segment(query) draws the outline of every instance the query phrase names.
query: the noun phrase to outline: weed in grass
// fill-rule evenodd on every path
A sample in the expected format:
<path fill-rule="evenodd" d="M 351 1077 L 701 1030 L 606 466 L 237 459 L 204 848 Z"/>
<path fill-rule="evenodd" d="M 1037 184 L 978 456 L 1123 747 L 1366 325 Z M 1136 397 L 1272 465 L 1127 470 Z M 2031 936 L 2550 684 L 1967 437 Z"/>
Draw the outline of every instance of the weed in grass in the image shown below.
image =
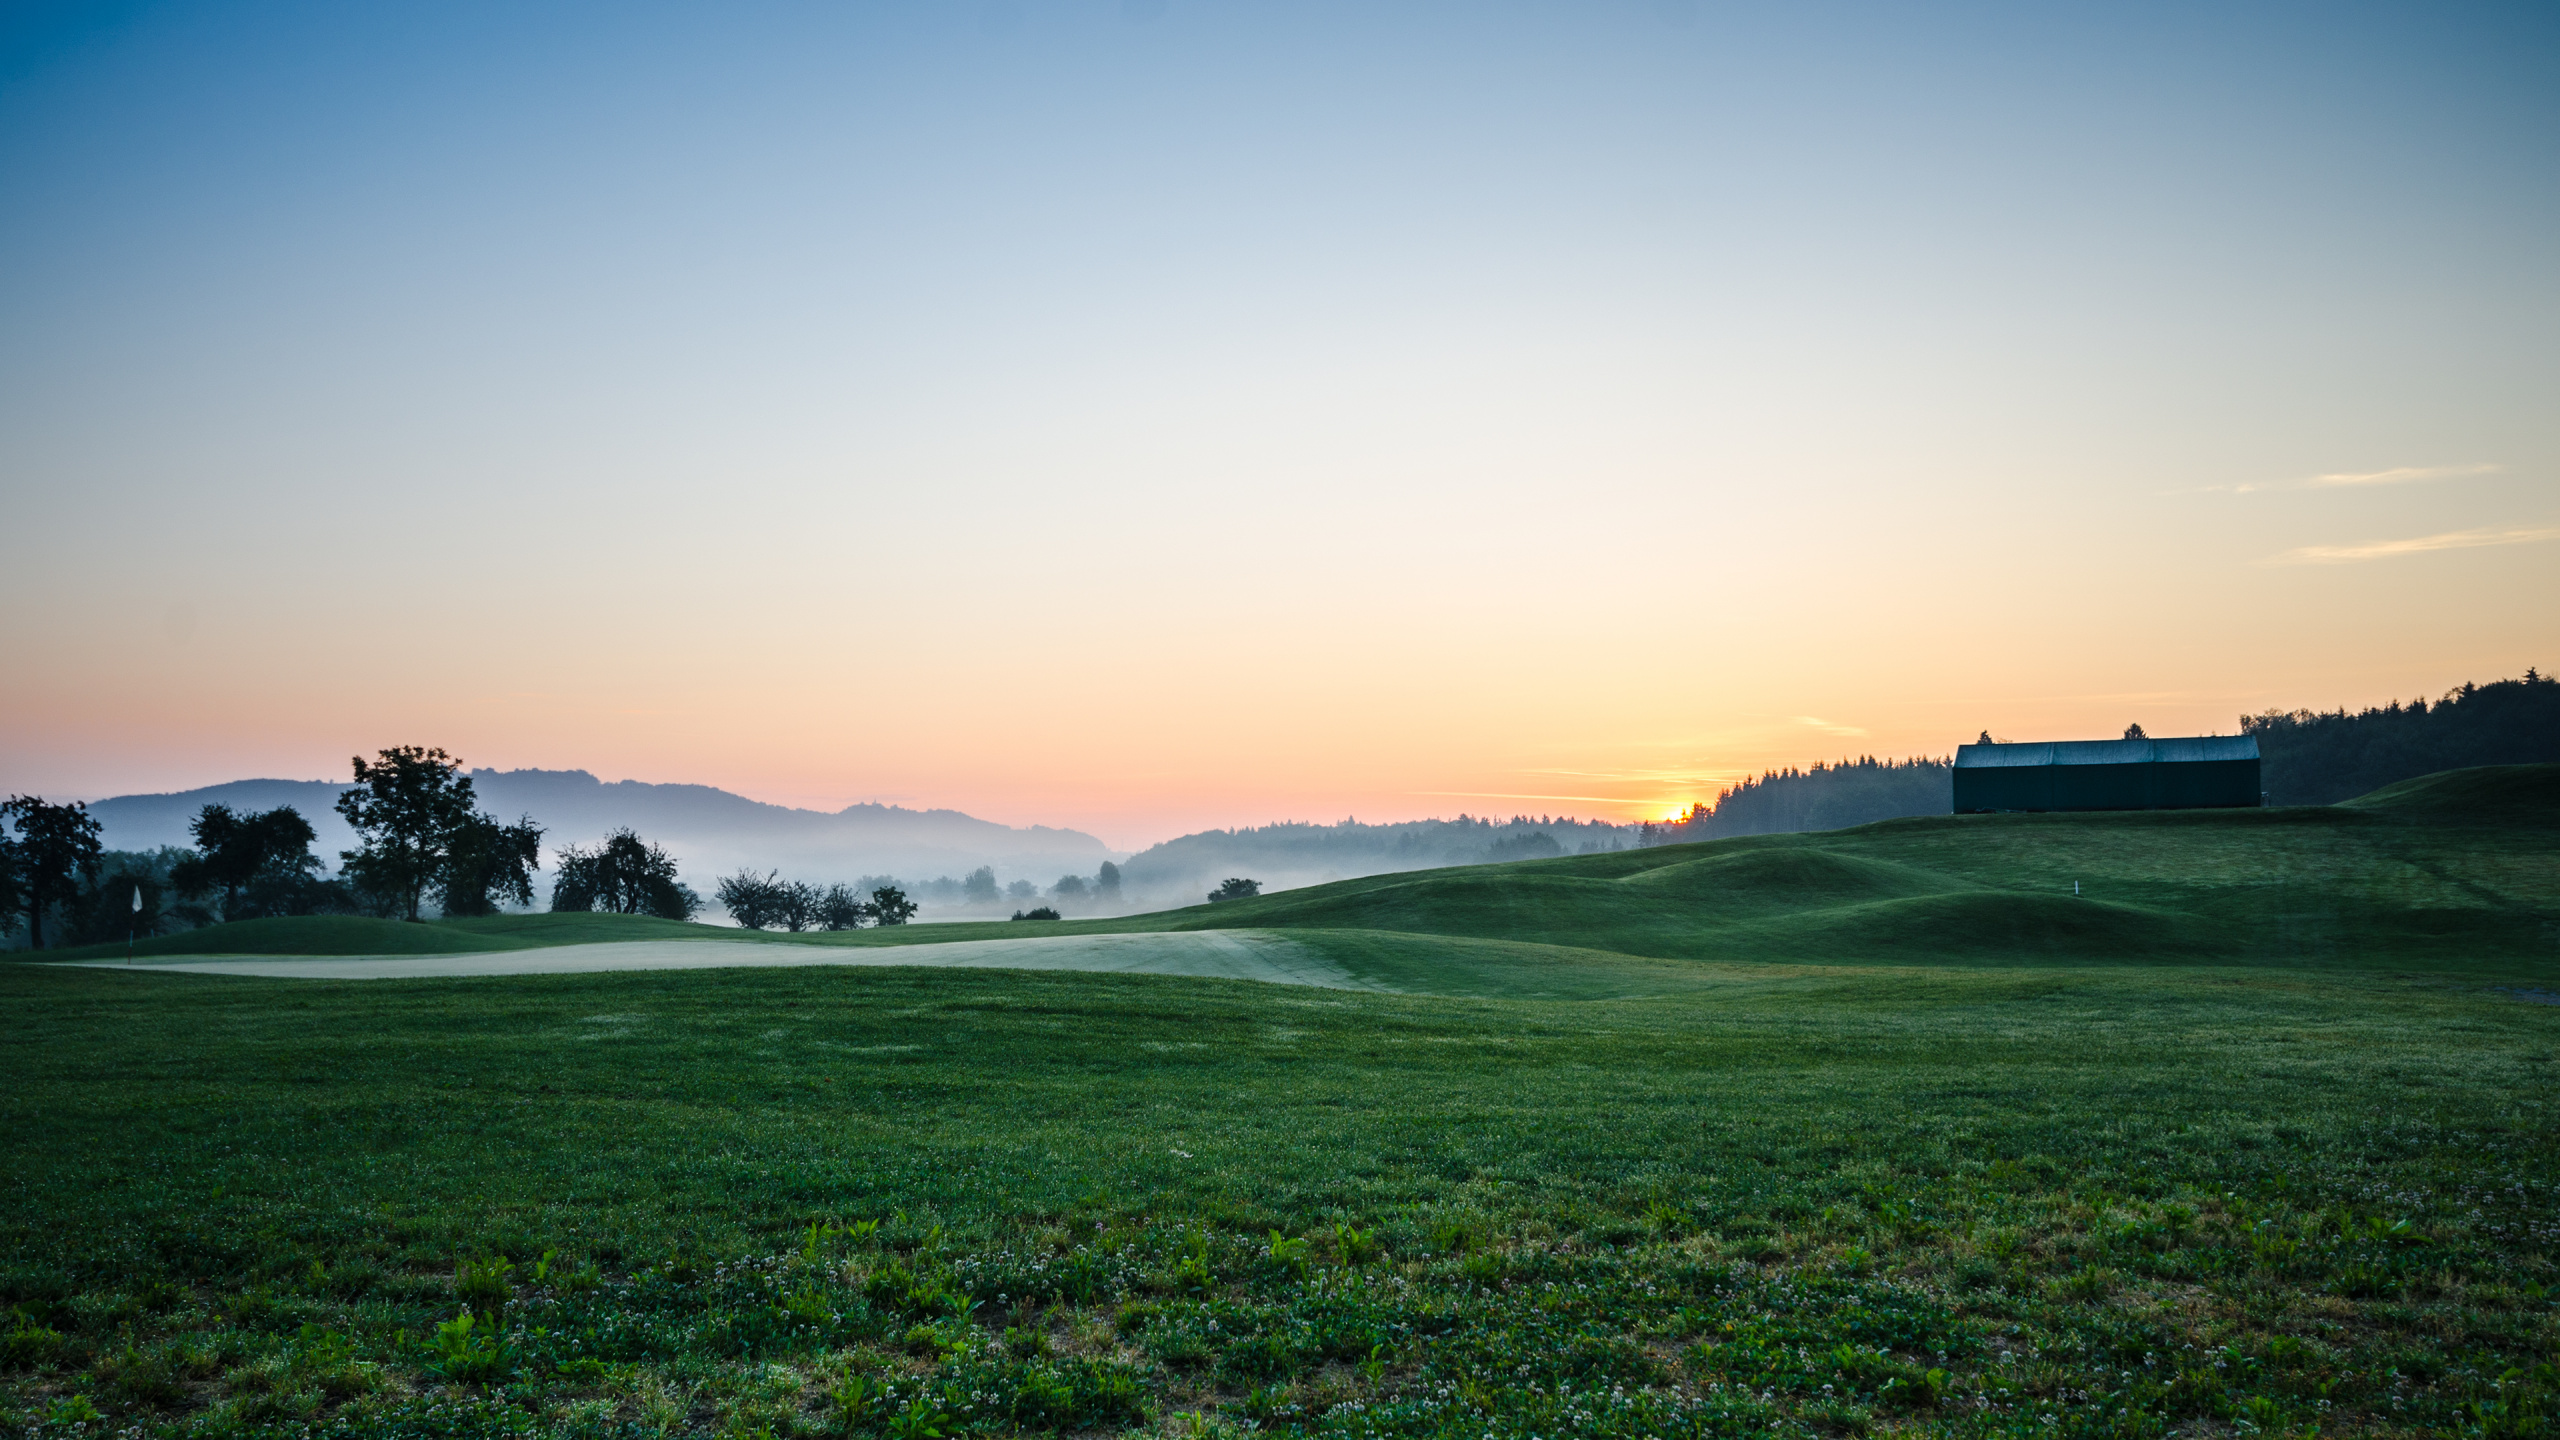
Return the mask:
<path fill-rule="evenodd" d="M 471 1312 L 494 1325 L 514 1293 L 509 1278 L 516 1268 L 504 1255 L 492 1255 L 477 1260 L 467 1259 L 457 1262 L 453 1291 L 455 1297 Z"/>
<path fill-rule="evenodd" d="M 157 1407 L 170 1407 L 186 1397 L 185 1375 L 178 1360 L 165 1348 L 141 1349 L 128 1339 L 118 1352 L 101 1361 L 90 1373 L 107 1391 L 135 1404 Z"/>
<path fill-rule="evenodd" d="M 1287 1273 L 1302 1277 L 1306 1274 L 1309 1264 L 1308 1252 L 1309 1242 L 1303 1238 L 1290 1238 L 1278 1230 L 1270 1230 L 1264 1256 Z"/>
<path fill-rule="evenodd" d="M 1210 1264 L 1209 1237 L 1205 1231 L 1195 1230 L 1186 1235 L 1183 1242 L 1183 1252 L 1168 1271 L 1168 1280 L 1171 1288 L 1198 1293 L 1208 1290 L 1217 1283 Z"/>
<path fill-rule="evenodd" d="M 901 1410 L 889 1417 L 885 1430 L 893 1440 L 940 1440 L 951 1423 L 951 1416 L 932 1399 L 920 1396 L 912 1400 Z"/>
<path fill-rule="evenodd" d="M 63 1336 L 57 1331 L 40 1323 L 22 1306 L 13 1306 L 8 1313 L 9 1323 L 5 1332 L 0 1332 L 0 1362 L 12 1368 L 30 1368 L 54 1359 L 62 1346 Z"/>
<path fill-rule="evenodd" d="M 1345 1222 L 1337 1222 L 1333 1228 L 1338 1257 L 1344 1265 L 1354 1267 L 1366 1265 L 1378 1259 L 1382 1252 L 1375 1226 L 1363 1230 Z"/>
<path fill-rule="evenodd" d="M 429 1364 L 437 1373 L 457 1382 L 483 1382 L 500 1378 L 512 1371 L 514 1358 L 512 1348 L 490 1323 L 471 1310 L 461 1311 L 454 1320 L 436 1323 L 428 1348 L 432 1356 Z"/>

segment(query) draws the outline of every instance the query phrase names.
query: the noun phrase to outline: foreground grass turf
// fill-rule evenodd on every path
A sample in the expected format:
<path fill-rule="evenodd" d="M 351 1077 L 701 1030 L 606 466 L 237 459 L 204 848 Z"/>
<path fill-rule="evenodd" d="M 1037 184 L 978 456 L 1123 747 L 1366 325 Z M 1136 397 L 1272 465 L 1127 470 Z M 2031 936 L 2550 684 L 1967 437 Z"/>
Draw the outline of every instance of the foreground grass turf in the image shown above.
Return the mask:
<path fill-rule="evenodd" d="M 2553 1263 L 2559 1010 L 2469 977 L 2212 966 L 1786 967 L 1686 965 L 1686 992 L 1637 1004 L 1375 996 L 1148 977 L 826 969 L 335 984 L 0 967 L 0 1410 L 40 1433 L 623 1436 L 1109 1432 L 1463 1436 L 1856 1434 L 2538 1434 L 2560 1417 Z"/>

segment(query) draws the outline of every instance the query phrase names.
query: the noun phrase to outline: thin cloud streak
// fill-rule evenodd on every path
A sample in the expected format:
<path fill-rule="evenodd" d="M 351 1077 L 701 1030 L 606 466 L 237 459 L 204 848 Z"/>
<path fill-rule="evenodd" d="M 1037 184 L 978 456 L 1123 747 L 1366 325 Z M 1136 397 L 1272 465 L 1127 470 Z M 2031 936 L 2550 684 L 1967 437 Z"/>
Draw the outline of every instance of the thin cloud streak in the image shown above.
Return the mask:
<path fill-rule="evenodd" d="M 2216 493 L 2240 494 L 2385 486 L 2502 473 L 2504 466 L 2492 463 L 2399 467 L 2367 472 L 2334 472 L 2281 482 L 2249 482 L 2232 485 L 2206 485 L 2154 492 L 2162 496 Z"/>
<path fill-rule="evenodd" d="M 1642 805 L 1655 803 L 1643 797 L 1607 797 L 1580 795 L 1532 794 L 1500 792 L 1418 791 L 1406 793 L 1418 796 L 1467 798 L 1499 798 L 1574 801 L 1615 805 Z"/>
<path fill-rule="evenodd" d="M 2371 472 L 2323 474 L 2303 482 L 2303 488 L 2315 489 L 2388 485 L 2497 473 L 2502 467 L 2494 464 L 2473 464 L 2467 465 L 2420 467 L 2403 467 Z"/>
<path fill-rule="evenodd" d="M 2443 550 L 2532 543 L 2560 539 L 2560 527 L 2510 528 L 2487 527 L 2406 539 L 2370 542 L 2362 545 L 2300 547 L 2262 560 L 2263 565 L 2349 563 Z"/>

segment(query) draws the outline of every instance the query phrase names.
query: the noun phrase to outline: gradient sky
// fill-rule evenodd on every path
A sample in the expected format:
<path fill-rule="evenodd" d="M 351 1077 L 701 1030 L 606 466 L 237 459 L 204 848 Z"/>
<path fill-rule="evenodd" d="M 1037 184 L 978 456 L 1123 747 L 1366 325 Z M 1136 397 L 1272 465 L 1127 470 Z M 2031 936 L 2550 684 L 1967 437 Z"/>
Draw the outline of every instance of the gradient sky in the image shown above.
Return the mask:
<path fill-rule="evenodd" d="M 2381 702 L 2560 660 L 2560 8 L 2509 6 L 1410 4 L 485 5 L 13 6 L 0 39 L 0 789 L 86 797 L 255 776 L 339 777 L 357 749 L 439 743 L 474 763 L 705 784 L 821 808 L 870 799 L 1086 828 L 1125 848 L 1208 825 L 1483 812 L 1656 815 L 1761 767 L 1860 752 L 1942 754 L 1986 728 L 2016 739 L 2229 731 L 2246 710 Z"/>

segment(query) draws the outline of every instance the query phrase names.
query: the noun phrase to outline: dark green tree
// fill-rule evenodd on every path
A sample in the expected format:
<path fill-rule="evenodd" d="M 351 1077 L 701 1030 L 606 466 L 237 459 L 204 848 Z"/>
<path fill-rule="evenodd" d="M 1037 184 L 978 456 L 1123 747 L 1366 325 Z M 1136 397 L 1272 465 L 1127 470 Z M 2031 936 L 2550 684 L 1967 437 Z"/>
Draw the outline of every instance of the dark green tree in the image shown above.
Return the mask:
<path fill-rule="evenodd" d="M 78 877 L 93 874 L 102 851 L 99 825 L 80 802 L 50 804 L 37 797 L 15 796 L 0 806 L 0 817 L 13 818 L 18 832 L 17 854 L 18 894 L 27 916 L 33 949 L 44 949 L 43 918 L 49 906 L 73 901 L 78 893 Z"/>
<path fill-rule="evenodd" d="M 192 898 L 219 889 L 221 919 L 235 920 L 267 915 L 309 913 L 318 902 L 317 877 L 322 862 L 309 852 L 317 832 L 292 806 L 239 815 L 223 804 L 205 805 L 190 826 L 198 852 L 174 866 L 169 880 L 180 895 Z"/>
<path fill-rule="evenodd" d="M 675 860 L 661 847 L 644 841 L 626 827 L 615 832 L 592 851 L 571 847 L 558 854 L 551 906 L 554 911 L 597 911 L 689 921 L 701 910 L 701 897 L 678 880 Z"/>
<path fill-rule="evenodd" d="M 783 888 L 772 872 L 761 878 L 744 869 L 720 881 L 715 892 L 717 901 L 735 922 L 745 928 L 762 930 L 779 922 Z"/>
<path fill-rule="evenodd" d="M 0 915 L 13 916 L 20 913 L 23 895 L 20 847 L 9 833 L 5 824 L 0 824 Z"/>
<path fill-rule="evenodd" d="M 502 904 L 530 905 L 535 897 L 531 873 L 538 869 L 542 829 L 527 815 L 514 825 L 502 825 L 486 814 L 472 813 L 455 829 L 448 843 L 448 853 L 435 887 L 444 913 L 451 916 L 483 916 L 496 913 Z"/>
<path fill-rule="evenodd" d="M 785 931 L 796 933 L 819 927 L 824 894 L 816 885 L 795 880 L 774 886 L 774 917 Z"/>
<path fill-rule="evenodd" d="M 459 762 L 441 749 L 406 746 L 382 750 L 374 763 L 357 756 L 353 762 L 356 787 L 341 794 L 335 808 L 359 832 L 360 849 L 341 853 L 346 872 L 355 887 L 381 899 L 395 912 L 417 922 L 426 896 L 444 879 L 456 837 L 475 814 L 472 784 Z"/>
<path fill-rule="evenodd" d="M 1248 878 L 1230 877 L 1208 895 L 1208 900 L 1213 903 L 1221 901 L 1258 896 L 1260 889 L 1260 881 Z"/>
<path fill-rule="evenodd" d="M 884 885 L 873 889 L 870 909 L 876 924 L 884 927 L 909 923 L 919 906 L 908 897 L 903 890 L 893 885 Z"/>
<path fill-rule="evenodd" d="M 859 892 L 849 885 L 839 883 L 830 886 L 824 891 L 818 904 L 817 927 L 829 931 L 841 931 L 861 928 L 872 916 L 872 907 L 860 898 Z"/>

